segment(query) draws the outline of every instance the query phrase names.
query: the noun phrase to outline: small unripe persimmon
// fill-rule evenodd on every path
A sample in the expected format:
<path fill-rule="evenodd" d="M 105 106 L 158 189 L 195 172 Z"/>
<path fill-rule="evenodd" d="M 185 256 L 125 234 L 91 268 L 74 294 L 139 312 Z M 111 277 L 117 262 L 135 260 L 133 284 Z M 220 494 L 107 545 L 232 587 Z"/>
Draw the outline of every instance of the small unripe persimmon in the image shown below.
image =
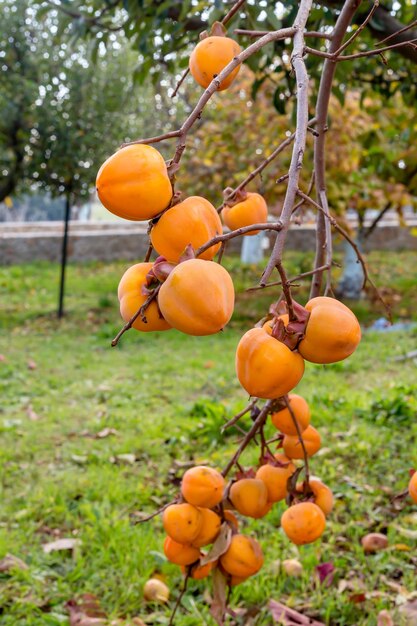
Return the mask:
<path fill-rule="evenodd" d="M 281 525 L 285 533 L 290 540 L 297 545 L 301 545 L 311 543 L 320 537 L 324 531 L 326 524 L 324 513 L 317 505 L 311 502 L 303 502 L 289 507 L 283 514 L 281 518 Z"/>
<path fill-rule="evenodd" d="M 263 517 L 267 512 L 268 492 L 266 485 L 262 480 L 255 478 L 244 478 L 233 483 L 230 489 L 229 498 L 236 510 L 243 515 L 250 517 L 257 518 Z"/>
<path fill-rule="evenodd" d="M 183 477 L 181 485 L 181 492 L 186 501 L 195 506 L 208 508 L 212 508 L 221 502 L 225 485 L 224 477 L 217 470 L 204 466 L 196 466 L 186 471 Z"/>
<path fill-rule="evenodd" d="M 252 538 L 241 534 L 237 534 L 232 537 L 228 550 L 220 557 L 220 562 L 223 568 L 227 573 L 240 578 L 245 578 L 255 574 L 259 571 L 263 563 L 263 556 L 261 548 L 258 542 Z"/>
<path fill-rule="evenodd" d="M 202 527 L 203 521 L 203 517 L 199 509 L 187 503 L 175 504 L 168 506 L 163 513 L 162 519 L 164 528 L 168 536 L 179 543 L 190 544 L 198 535 Z"/>
<path fill-rule="evenodd" d="M 309 407 L 304 398 L 296 394 L 289 394 L 288 399 L 292 412 L 301 432 L 305 431 L 309 425 L 311 415 Z M 276 429 L 286 435 L 295 436 L 298 434 L 296 425 L 295 425 L 290 411 L 288 407 L 286 407 L 281 410 L 272 414 L 271 416 L 271 420 Z"/>
<path fill-rule="evenodd" d="M 183 544 L 176 542 L 168 536 L 165 539 L 163 548 L 165 555 L 169 561 L 177 565 L 182 565 L 184 566 L 189 565 L 197 561 L 200 557 L 200 551 L 190 545 Z"/>
<path fill-rule="evenodd" d="M 318 432 L 314 427 L 310 425 L 303 431 L 302 436 L 307 455 L 310 457 L 317 453 L 321 446 L 321 438 Z M 283 440 L 283 450 L 288 457 L 292 459 L 303 459 L 304 455 L 303 448 L 298 436 L 292 436 L 286 435 Z"/>
<path fill-rule="evenodd" d="M 202 524 L 199 532 L 195 539 L 191 542 L 194 547 L 203 547 L 213 542 L 216 538 L 220 530 L 221 520 L 219 516 L 213 511 L 207 508 L 200 508 L 199 510 L 202 516 Z"/>

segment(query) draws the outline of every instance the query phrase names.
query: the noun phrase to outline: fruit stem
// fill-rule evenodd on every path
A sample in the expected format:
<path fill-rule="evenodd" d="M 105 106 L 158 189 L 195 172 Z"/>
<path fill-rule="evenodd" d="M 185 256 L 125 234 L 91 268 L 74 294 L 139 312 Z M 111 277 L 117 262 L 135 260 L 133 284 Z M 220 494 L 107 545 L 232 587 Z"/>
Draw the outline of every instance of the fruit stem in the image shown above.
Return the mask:
<path fill-rule="evenodd" d="M 291 292 L 291 283 L 288 279 L 286 273 L 284 269 L 281 261 L 279 261 L 276 266 L 280 275 L 281 279 L 282 288 L 287 304 L 288 311 L 289 317 L 289 322 L 294 322 L 299 320 L 294 310 L 292 297 Z"/>
<path fill-rule="evenodd" d="M 135 321 L 139 316 L 143 316 L 145 312 L 153 300 L 157 297 L 161 284 L 159 284 L 152 292 L 138 310 L 122 328 L 111 342 L 111 346 L 114 347 L 117 345 L 119 340 L 124 333 L 130 329 Z"/>
<path fill-rule="evenodd" d="M 305 494 L 307 494 L 309 490 L 309 481 L 310 475 L 308 458 L 307 451 L 305 445 L 300 428 L 288 398 L 288 395 L 282 397 L 290 414 L 295 427 L 296 428 L 298 437 L 302 447 L 304 459 L 305 467 L 304 465 L 305 477 L 304 485 L 303 489 Z"/>

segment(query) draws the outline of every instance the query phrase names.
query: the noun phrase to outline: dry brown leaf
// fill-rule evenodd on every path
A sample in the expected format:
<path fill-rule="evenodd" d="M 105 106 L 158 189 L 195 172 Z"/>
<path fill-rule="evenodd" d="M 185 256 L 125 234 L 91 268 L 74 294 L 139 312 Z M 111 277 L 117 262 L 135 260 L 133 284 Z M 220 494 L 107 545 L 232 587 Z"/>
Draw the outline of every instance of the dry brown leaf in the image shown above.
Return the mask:
<path fill-rule="evenodd" d="M 286 626 L 300 626 L 304 625 L 309 626 L 325 626 L 324 623 L 314 620 L 274 600 L 270 600 L 268 607 L 274 620 L 279 624 Z"/>
<path fill-rule="evenodd" d="M 218 626 L 223 626 L 225 616 L 227 600 L 227 582 L 225 577 L 219 569 L 215 568 L 212 579 L 213 581 L 213 599 L 210 608 L 210 612 Z"/>
<path fill-rule="evenodd" d="M 116 429 L 112 428 L 106 427 L 94 435 L 94 438 L 98 439 L 102 439 L 108 437 L 108 436 L 117 435 L 118 433 Z"/>
<path fill-rule="evenodd" d="M 33 409 L 31 405 L 28 405 L 26 411 L 26 412 L 28 416 L 31 421 L 36 421 L 40 419 L 40 417 Z"/>
<path fill-rule="evenodd" d="M 232 535 L 232 530 L 227 522 L 223 522 L 220 529 L 218 536 L 207 555 L 200 559 L 201 566 L 211 562 L 215 561 L 223 554 L 224 554 L 229 547 L 231 541 Z"/>
<path fill-rule="evenodd" d="M 70 617 L 69 621 L 71 626 L 105 626 L 107 620 L 105 614 L 101 608 L 97 597 L 91 594 L 84 594 L 79 601 L 73 599 L 69 600 L 66 604 Z"/>
<path fill-rule="evenodd" d="M 75 548 L 81 544 L 81 540 L 74 538 L 62 538 L 55 541 L 47 543 L 42 546 L 43 550 L 46 554 L 57 551 L 74 551 Z"/>
<path fill-rule="evenodd" d="M 4 558 L 0 560 L 0 572 L 7 573 L 13 570 L 27 570 L 28 568 L 27 564 L 22 560 L 15 556 L 11 554 L 6 554 Z"/>
<path fill-rule="evenodd" d="M 125 453 L 127 454 L 122 454 L 116 455 L 110 458 L 110 462 L 115 463 L 113 464 L 128 465 L 134 465 L 136 461 L 136 456 L 135 454 Z"/>
<path fill-rule="evenodd" d="M 27 362 L 27 366 L 29 370 L 34 370 L 38 367 L 37 366 L 36 362 L 32 360 L 28 360 Z"/>

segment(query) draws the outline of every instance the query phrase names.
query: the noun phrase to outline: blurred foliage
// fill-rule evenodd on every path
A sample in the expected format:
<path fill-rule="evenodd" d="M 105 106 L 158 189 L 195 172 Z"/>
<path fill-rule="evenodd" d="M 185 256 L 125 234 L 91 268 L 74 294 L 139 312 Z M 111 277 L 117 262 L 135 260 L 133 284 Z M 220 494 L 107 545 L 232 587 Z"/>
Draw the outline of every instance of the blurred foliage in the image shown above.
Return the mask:
<path fill-rule="evenodd" d="M 350 90 L 345 95 L 343 106 L 335 95 L 332 99 L 330 109 L 330 124 L 326 149 L 326 159 L 328 171 L 328 191 L 331 208 L 341 215 L 346 208 L 356 209 L 362 215 L 367 208 L 383 209 L 386 204 L 400 213 L 405 205 L 416 205 L 417 187 L 417 120 L 414 109 L 408 105 L 399 91 L 391 101 L 385 102 L 378 96 L 362 98 L 360 91 Z M 220 204 L 222 190 L 228 186 L 235 186 L 273 151 L 294 128 L 291 102 L 284 105 L 284 114 L 276 114 L 272 99 L 276 77 L 272 74 L 257 90 L 256 101 L 252 101 L 253 73 L 244 67 L 231 87 L 219 99 L 214 99 L 205 110 L 202 122 L 190 140 L 184 158 L 184 167 L 177 183 L 186 194 L 197 193 L 208 197 L 212 202 Z M 288 147 L 247 188 L 261 192 L 266 198 L 273 212 L 279 211 L 286 184 L 276 184 L 276 179 L 287 172 L 291 151 Z M 302 185 L 306 190 L 312 173 L 313 149 L 313 136 L 309 134 Z"/>

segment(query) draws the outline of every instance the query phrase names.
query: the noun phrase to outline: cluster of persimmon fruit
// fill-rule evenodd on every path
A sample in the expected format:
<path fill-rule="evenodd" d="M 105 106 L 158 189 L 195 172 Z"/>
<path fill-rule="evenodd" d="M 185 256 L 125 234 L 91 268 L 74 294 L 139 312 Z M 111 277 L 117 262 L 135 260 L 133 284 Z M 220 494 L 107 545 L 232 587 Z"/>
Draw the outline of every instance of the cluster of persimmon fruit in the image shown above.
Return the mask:
<path fill-rule="evenodd" d="M 319 480 L 313 478 L 297 484 L 297 461 L 315 454 L 321 446 L 320 435 L 311 424 L 308 404 L 302 397 L 290 393 L 302 379 L 306 360 L 318 364 L 333 363 L 347 358 L 357 347 L 361 334 L 358 320 L 347 307 L 333 298 L 319 297 L 310 300 L 305 306 L 288 302 L 287 309 L 275 313 L 265 323 L 246 332 L 238 344 L 236 355 L 236 372 L 242 386 L 251 397 L 273 402 L 269 411 L 271 422 L 279 430 L 278 440 L 283 452 L 265 454 L 258 469 L 241 473 L 229 484 L 221 473 L 209 467 L 195 466 L 183 475 L 180 497 L 163 512 L 163 524 L 167 535 L 164 545 L 165 554 L 170 561 L 183 567 L 186 573 L 194 578 L 204 578 L 216 567 L 221 569 L 232 586 L 258 572 L 263 562 L 262 550 L 256 540 L 240 532 L 236 513 L 253 518 L 260 518 L 267 514 L 274 503 L 284 500 L 290 505 L 281 517 L 281 526 L 290 540 L 299 545 L 315 541 L 325 530 L 325 517 L 332 510 L 333 498 L 330 489 Z M 136 143 L 121 148 L 104 163 L 98 172 L 96 184 L 99 199 L 109 211 L 123 218 L 135 221 L 148 221 L 151 246 L 159 256 L 153 261 L 138 263 L 129 268 L 121 278 L 118 289 L 121 317 L 139 332 L 164 331 L 173 328 L 188 334 L 202 336 L 219 332 L 230 320 L 234 307 L 234 287 L 229 272 L 213 260 L 220 247 L 218 237 L 222 232 L 221 216 L 205 197 L 193 196 L 182 199 L 173 190 L 173 163 L 165 162 L 161 154 L 151 145 Z M 197 82 L 205 88 L 240 51 L 238 44 L 226 36 L 223 27 L 214 26 L 211 34 L 200 41 L 190 57 L 190 71 Z M 267 205 L 260 194 L 243 192 L 226 195 L 222 214 L 223 222 L 231 230 L 266 222 L 268 215 Z M 240 68 L 239 63 L 228 77 L 217 84 L 220 92 L 231 84 Z M 205 554 L 200 549 L 217 543 L 217 548 Z M 219 552 L 218 544 L 223 535 L 230 535 Z M 248 235 L 257 234 L 255 228 Z"/>

